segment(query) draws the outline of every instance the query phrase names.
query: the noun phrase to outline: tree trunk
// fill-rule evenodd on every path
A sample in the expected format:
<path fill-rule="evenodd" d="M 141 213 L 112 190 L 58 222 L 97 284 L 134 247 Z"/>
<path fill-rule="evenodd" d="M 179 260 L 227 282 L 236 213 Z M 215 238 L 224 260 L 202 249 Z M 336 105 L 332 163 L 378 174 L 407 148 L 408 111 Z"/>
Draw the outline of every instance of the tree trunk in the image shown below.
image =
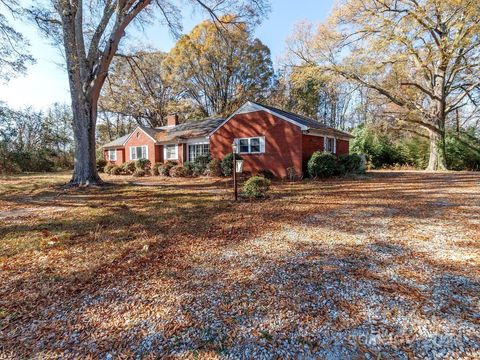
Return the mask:
<path fill-rule="evenodd" d="M 97 171 L 96 164 L 96 152 L 95 129 L 97 112 L 95 105 L 91 104 L 86 101 L 82 103 L 79 101 L 73 104 L 73 125 L 75 145 L 75 158 L 73 174 L 70 185 L 80 186 L 87 185 L 97 185 L 102 183 Z"/>
<path fill-rule="evenodd" d="M 429 151 L 429 161 L 428 166 L 426 170 L 433 171 L 443 171 L 447 169 L 444 139 L 444 134 L 439 131 L 436 131 L 429 129 L 429 138 L 430 142 Z"/>

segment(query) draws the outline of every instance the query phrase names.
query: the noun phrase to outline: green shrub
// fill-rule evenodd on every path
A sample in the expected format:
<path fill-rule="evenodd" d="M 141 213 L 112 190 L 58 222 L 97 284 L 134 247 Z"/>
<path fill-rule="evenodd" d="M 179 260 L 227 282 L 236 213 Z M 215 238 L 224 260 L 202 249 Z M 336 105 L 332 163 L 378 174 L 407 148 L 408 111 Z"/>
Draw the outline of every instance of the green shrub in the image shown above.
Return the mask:
<path fill-rule="evenodd" d="M 151 163 L 149 159 L 140 159 L 135 161 L 135 168 L 138 170 L 150 170 L 151 166 Z"/>
<path fill-rule="evenodd" d="M 121 165 L 122 171 L 125 175 L 132 175 L 135 171 L 136 170 L 136 166 L 135 161 L 130 161 L 126 162 Z"/>
<path fill-rule="evenodd" d="M 164 165 L 161 163 L 155 163 L 152 168 L 152 175 L 156 176 L 160 175 L 160 167 Z"/>
<path fill-rule="evenodd" d="M 118 175 L 122 174 L 122 168 L 118 166 L 113 166 L 110 171 L 110 174 L 113 175 Z"/>
<path fill-rule="evenodd" d="M 449 169 L 456 170 L 480 170 L 480 139 L 477 135 L 476 137 L 475 128 L 471 128 L 460 132 L 459 133 L 451 131 L 446 134 L 446 144 L 447 162 Z"/>
<path fill-rule="evenodd" d="M 163 164 L 158 167 L 158 169 L 159 175 L 162 176 L 166 177 L 170 175 L 169 174 L 170 168 L 168 167 L 164 164 Z"/>
<path fill-rule="evenodd" d="M 100 172 L 104 172 L 104 168 L 106 167 L 107 163 L 107 161 L 103 159 L 97 159 L 96 163 L 97 171 Z"/>
<path fill-rule="evenodd" d="M 207 174 L 210 176 L 214 177 L 218 177 L 222 176 L 222 163 L 220 160 L 214 159 L 208 163 L 207 170 Z"/>
<path fill-rule="evenodd" d="M 135 177 L 144 177 L 146 175 L 146 171 L 142 169 L 136 169 L 132 175 Z"/>
<path fill-rule="evenodd" d="M 115 165 L 111 164 L 107 164 L 104 168 L 104 173 L 109 174 L 111 174 L 111 171 L 114 166 L 115 168 Z"/>
<path fill-rule="evenodd" d="M 221 164 L 222 172 L 224 176 L 230 176 L 232 175 L 233 163 L 233 153 L 228 153 L 223 159 Z M 240 155 L 236 154 L 235 156 L 236 160 L 240 160 L 242 159 Z"/>
<path fill-rule="evenodd" d="M 194 162 L 193 163 L 193 174 L 198 176 L 199 175 L 206 175 L 207 171 L 208 164 L 209 164 L 211 160 L 211 156 L 209 155 L 200 155 L 202 156 L 197 156 Z"/>
<path fill-rule="evenodd" d="M 185 162 L 183 165 L 185 169 L 189 175 L 189 176 L 196 175 L 195 172 L 195 167 L 193 163 L 191 162 Z"/>
<path fill-rule="evenodd" d="M 171 168 L 177 165 L 177 163 L 173 161 L 167 161 L 166 163 L 162 164 L 158 167 L 159 174 L 162 176 L 170 176 L 170 172 Z"/>
<path fill-rule="evenodd" d="M 310 177 L 315 178 L 319 177 L 324 178 L 329 177 L 335 175 L 338 170 L 337 162 L 335 156 L 328 152 L 320 152 L 318 151 L 313 154 L 308 162 L 307 167 Z"/>
<path fill-rule="evenodd" d="M 352 153 L 363 154 L 367 155 L 368 160 L 373 168 L 379 168 L 405 162 L 400 147 L 395 143 L 392 140 L 387 134 L 381 133 L 373 128 L 365 125 L 360 125 L 351 133 L 355 136 L 351 141 L 350 149 Z"/>
<path fill-rule="evenodd" d="M 180 165 L 175 165 L 177 166 L 174 166 L 170 169 L 170 173 L 169 173 L 171 177 L 187 177 L 189 176 L 188 171 L 184 166 Z"/>
<path fill-rule="evenodd" d="M 265 197 L 270 187 L 271 181 L 263 176 L 253 176 L 246 181 L 243 187 L 243 193 L 246 197 L 251 198 L 261 198 Z"/>
<path fill-rule="evenodd" d="M 344 174 L 359 174 L 364 173 L 365 170 L 364 167 L 362 159 L 358 154 L 351 154 L 347 155 L 341 155 L 338 160 L 338 162 L 340 166 L 339 168 L 343 175 Z"/>
<path fill-rule="evenodd" d="M 275 176 L 270 170 L 266 169 L 262 169 L 258 171 L 256 175 L 259 176 L 261 176 L 267 179 L 274 179 L 275 177 Z"/>

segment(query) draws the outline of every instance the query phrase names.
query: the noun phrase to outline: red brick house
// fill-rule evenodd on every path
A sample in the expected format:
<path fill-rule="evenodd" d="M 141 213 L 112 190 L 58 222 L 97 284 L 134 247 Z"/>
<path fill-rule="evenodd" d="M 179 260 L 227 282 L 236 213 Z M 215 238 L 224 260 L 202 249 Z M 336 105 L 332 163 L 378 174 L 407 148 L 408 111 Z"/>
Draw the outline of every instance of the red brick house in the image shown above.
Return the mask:
<path fill-rule="evenodd" d="M 262 169 L 270 170 L 275 176 L 282 178 L 286 176 L 288 168 L 294 168 L 297 174 L 302 174 L 311 155 L 316 151 L 329 151 L 337 155 L 348 154 L 350 134 L 324 125 L 317 121 L 272 107 L 252 102 L 248 102 L 226 119 L 209 119 L 198 122 L 179 124 L 177 116 L 169 116 L 166 127 L 155 128 L 138 127 L 130 134 L 103 145 L 105 159 L 111 163 L 118 164 L 147 157 L 152 163 L 163 162 L 170 160 L 179 162 L 194 161 L 197 156 L 210 153 L 212 158 L 221 159 L 227 154 L 232 152 L 232 143 L 236 142 L 238 151 L 244 160 L 244 170 L 254 173 Z"/>

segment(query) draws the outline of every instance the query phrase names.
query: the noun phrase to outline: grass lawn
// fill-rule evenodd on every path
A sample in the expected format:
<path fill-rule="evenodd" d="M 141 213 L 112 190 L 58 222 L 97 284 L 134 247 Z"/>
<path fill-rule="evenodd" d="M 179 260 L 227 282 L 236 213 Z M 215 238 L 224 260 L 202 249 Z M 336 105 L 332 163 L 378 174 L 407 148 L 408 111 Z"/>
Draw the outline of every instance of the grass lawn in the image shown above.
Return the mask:
<path fill-rule="evenodd" d="M 359 178 L 274 184 L 269 200 L 233 203 L 227 179 L 184 179 L 104 177 L 113 187 L 61 190 L 57 185 L 70 179 L 67 173 L 0 178 L 0 358 L 164 358 L 351 358 L 480 358 L 480 174 L 470 173 L 374 172 Z"/>

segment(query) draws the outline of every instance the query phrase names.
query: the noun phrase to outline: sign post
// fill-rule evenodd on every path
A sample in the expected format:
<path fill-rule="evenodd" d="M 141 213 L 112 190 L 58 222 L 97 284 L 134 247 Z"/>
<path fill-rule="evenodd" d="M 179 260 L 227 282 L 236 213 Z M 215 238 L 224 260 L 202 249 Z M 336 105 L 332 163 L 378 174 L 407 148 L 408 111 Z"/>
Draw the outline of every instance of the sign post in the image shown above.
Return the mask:
<path fill-rule="evenodd" d="M 232 169 L 233 173 L 234 191 L 234 198 L 236 202 L 238 199 L 237 183 L 237 179 L 236 172 L 237 174 L 236 161 L 236 156 L 237 146 L 235 142 L 235 140 L 232 144 L 233 160 Z"/>

